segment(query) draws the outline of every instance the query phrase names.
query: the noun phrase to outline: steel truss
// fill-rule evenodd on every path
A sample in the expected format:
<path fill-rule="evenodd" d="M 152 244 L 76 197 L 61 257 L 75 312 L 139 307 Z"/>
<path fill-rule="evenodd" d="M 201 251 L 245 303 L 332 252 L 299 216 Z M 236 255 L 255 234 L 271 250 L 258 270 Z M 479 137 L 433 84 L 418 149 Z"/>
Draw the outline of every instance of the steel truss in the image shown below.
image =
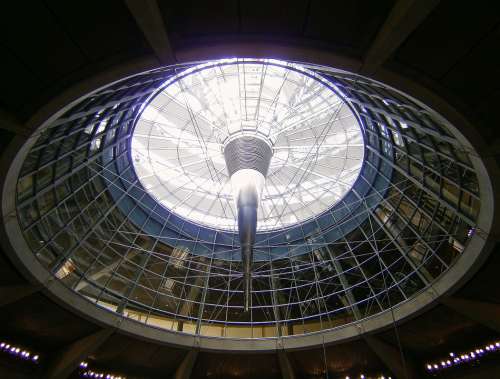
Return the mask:
<path fill-rule="evenodd" d="M 475 152 L 464 146 L 440 116 L 391 88 L 351 74 L 310 67 L 340 95 L 356 116 L 364 137 L 364 162 L 355 184 L 334 207 L 297 225 L 262 234 L 256 244 L 252 306 L 249 312 L 243 312 L 242 266 L 238 255 L 239 247 L 233 232 L 202 227 L 165 210 L 140 183 L 134 170 L 130 148 L 134 125 L 145 104 L 169 79 L 195 66 L 179 65 L 135 76 L 109 86 L 85 98 L 43 130 L 25 160 L 17 185 L 18 220 L 30 248 L 42 264 L 70 288 L 101 306 L 148 324 L 168 329 L 210 336 L 260 338 L 312 333 L 370 317 L 405 301 L 428 288 L 466 251 L 468 241 L 474 233 L 481 202 L 477 176 L 470 158 Z M 318 157 L 306 154 L 304 163 Z"/>

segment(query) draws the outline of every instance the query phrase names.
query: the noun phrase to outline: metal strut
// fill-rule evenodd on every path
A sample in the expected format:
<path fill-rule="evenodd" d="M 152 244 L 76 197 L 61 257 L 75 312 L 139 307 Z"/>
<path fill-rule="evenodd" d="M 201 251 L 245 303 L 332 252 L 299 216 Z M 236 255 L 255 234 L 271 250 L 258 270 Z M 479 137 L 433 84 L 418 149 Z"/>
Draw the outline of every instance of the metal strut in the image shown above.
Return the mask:
<path fill-rule="evenodd" d="M 237 200 L 238 218 L 238 229 L 241 248 L 241 252 L 243 267 L 244 293 L 244 308 L 245 312 L 249 310 L 251 306 L 252 274 L 253 248 L 255 241 L 257 221 L 258 195 L 256 188 L 250 185 L 241 189 Z"/>
<path fill-rule="evenodd" d="M 241 256 L 243 268 L 244 296 L 244 309 L 246 313 L 251 307 L 253 249 L 256 237 L 257 221 L 257 214 L 260 198 L 273 153 L 270 142 L 264 140 L 260 138 L 248 136 L 240 136 L 229 141 L 224 147 L 224 155 L 227 169 L 230 177 L 238 214 L 238 230 L 241 249 Z"/>

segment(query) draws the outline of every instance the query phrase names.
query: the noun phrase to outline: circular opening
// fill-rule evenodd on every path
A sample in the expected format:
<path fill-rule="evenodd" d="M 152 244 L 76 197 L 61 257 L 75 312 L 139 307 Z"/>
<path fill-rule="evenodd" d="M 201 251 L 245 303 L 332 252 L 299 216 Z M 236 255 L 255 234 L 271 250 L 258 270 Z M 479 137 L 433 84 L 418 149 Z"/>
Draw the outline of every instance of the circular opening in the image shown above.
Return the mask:
<path fill-rule="evenodd" d="M 54 116 L 20 149 L 10 169 L 3 192 L 3 215 L 16 215 L 5 220 L 6 234 L 17 258 L 40 283 L 52 282 L 47 291 L 88 315 L 113 326 L 124 317 L 138 321 L 119 324 L 130 332 L 192 347 L 195 340 L 208 349 L 276 349 L 276 338 L 288 347 L 297 348 L 360 335 L 358 326 L 369 332 L 419 311 L 437 296 L 449 290 L 473 269 L 480 258 L 491 223 L 491 189 L 487 173 L 476 151 L 458 131 L 438 113 L 398 90 L 364 77 L 322 66 L 302 65 L 265 60 L 236 59 L 165 67 L 121 80 L 81 98 Z M 150 191 L 157 186 L 175 192 L 176 179 L 160 182 L 163 167 L 150 168 L 150 177 L 141 174 L 142 164 L 158 154 L 158 161 L 169 162 L 163 152 L 176 152 L 173 161 L 194 193 L 198 178 L 191 170 L 183 148 L 192 149 L 192 161 L 205 159 L 199 170 L 207 175 L 206 152 L 199 141 L 218 144 L 211 161 L 223 160 L 223 147 L 247 136 L 260 149 L 262 140 L 273 149 L 270 175 L 292 170 L 295 159 L 307 161 L 307 155 L 290 142 L 279 142 L 283 123 L 269 122 L 266 131 L 257 129 L 257 118 L 250 118 L 248 129 L 220 132 L 224 113 L 210 120 L 208 108 L 200 105 L 194 113 L 191 103 L 179 102 L 176 114 L 172 109 L 179 96 L 191 96 L 207 106 L 218 97 L 206 95 L 205 81 L 220 80 L 222 71 L 229 78 L 240 78 L 237 69 L 249 76 L 272 72 L 292 90 L 283 101 L 283 112 L 294 104 L 291 94 L 311 93 L 310 105 L 300 108 L 313 117 L 299 116 L 301 128 L 312 149 L 327 142 L 315 139 L 315 101 L 347 115 L 331 123 L 332 130 L 342 130 L 336 143 L 349 156 L 351 148 L 360 167 L 340 199 L 314 191 L 310 207 L 321 207 L 322 196 L 332 197 L 314 215 L 305 213 L 301 222 L 282 217 L 260 230 L 255 238 L 250 308 L 244 311 L 244 271 L 235 225 L 196 219 L 193 215 L 204 200 L 192 201 L 194 194 L 177 207 L 159 202 L 164 198 Z M 321 158 L 317 155 L 313 171 L 301 181 L 286 182 L 293 188 L 279 195 L 285 197 L 305 183 L 320 183 Z M 198 145 L 189 145 L 199 122 L 205 122 L 203 138 L 196 138 Z M 349 175 L 349 170 L 334 170 L 327 175 Z M 280 145 L 288 155 L 279 164 Z M 184 203 L 189 205 L 183 215 L 177 210 Z M 148 188 L 148 177 L 158 181 Z M 174 115 L 181 115 L 185 122 L 177 122 Z M 268 119 L 273 120 L 274 113 L 266 110 Z M 239 115 L 235 125 L 246 119 Z M 163 122 L 172 123 L 163 131 Z M 345 159 L 343 168 L 353 160 Z M 219 121 L 219 129 L 210 126 Z M 354 137 L 345 137 L 351 129 Z M 167 133 L 179 133 L 175 139 Z M 285 215 L 288 205 L 281 205 Z M 220 164 L 221 176 L 226 167 Z"/>
<path fill-rule="evenodd" d="M 232 231 L 237 231 L 237 211 L 223 153 L 224 146 L 228 141 L 241 136 L 254 136 L 265 140 L 272 146 L 273 154 L 258 208 L 257 232 L 283 228 L 313 218 L 331 208 L 346 195 L 359 175 L 363 161 L 364 147 L 361 129 L 351 108 L 328 83 L 317 74 L 296 64 L 265 60 L 222 60 L 197 66 L 170 79 L 145 107 L 136 123 L 132 139 L 132 152 L 135 171 L 144 188 L 162 205 L 183 218 L 209 227 Z"/>

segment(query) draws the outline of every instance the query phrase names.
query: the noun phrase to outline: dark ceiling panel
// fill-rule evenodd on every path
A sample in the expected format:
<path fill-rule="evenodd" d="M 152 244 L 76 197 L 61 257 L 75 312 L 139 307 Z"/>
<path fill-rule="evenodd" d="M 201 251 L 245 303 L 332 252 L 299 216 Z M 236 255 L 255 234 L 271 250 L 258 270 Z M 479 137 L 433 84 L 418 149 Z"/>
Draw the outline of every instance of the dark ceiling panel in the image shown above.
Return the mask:
<path fill-rule="evenodd" d="M 240 2 L 241 22 L 241 32 L 246 33 L 257 33 L 271 36 L 274 34 L 295 36 L 302 35 L 303 26 L 307 15 L 307 1 L 299 1 L 257 0 L 243 0 Z"/>
<path fill-rule="evenodd" d="M 50 12 L 40 1 L 27 2 L 18 1 L 11 2 L 2 9 L 0 20 L 0 37 L 3 43 L 44 83 L 57 79 L 81 67 L 85 62 L 84 56 L 79 49 L 62 29 Z"/>
<path fill-rule="evenodd" d="M 499 116 L 500 93 L 500 89 L 497 89 L 494 93 L 489 95 L 488 98 L 484 98 L 475 110 L 481 122 L 481 127 L 487 141 L 498 143 L 500 136 L 500 129 L 498 125 Z M 484 270 L 489 272 L 491 276 L 482 277 L 481 282 L 478 289 L 475 289 L 476 284 L 471 288 L 467 288 L 467 292 L 474 291 L 483 299 L 488 299 L 495 298 L 497 303 L 500 303 L 500 295 L 494 289 L 498 289 L 498 272 L 500 251 L 499 253 L 498 249 L 496 254 L 493 254 L 489 259 L 495 262 L 490 265 L 484 265 Z M 497 164 L 500 165 L 500 151 L 496 149 Z"/>
<path fill-rule="evenodd" d="M 500 287 L 498 277 L 498 269 L 500 266 L 500 244 L 497 243 L 496 247 L 492 251 L 488 260 L 488 264 L 482 266 L 475 276 L 471 279 L 469 283 L 458 292 L 458 296 L 472 299 L 480 301 L 490 302 L 500 304 Z M 500 102 L 500 88 L 495 94 L 490 97 L 486 103 L 482 104 L 481 108 L 478 112 L 490 126 L 495 133 L 492 138 L 500 138 L 500 131 L 498 125 L 498 105 Z"/>
<path fill-rule="evenodd" d="M 122 0 L 113 0 L 99 1 L 93 0 L 82 2 L 59 0 L 48 0 L 47 5 L 61 24 L 89 60 L 96 60 L 126 50 L 139 55 L 148 51 L 149 47 L 135 21 Z"/>
<path fill-rule="evenodd" d="M 100 329 L 99 327 L 92 323 L 86 321 L 58 306 L 40 293 L 37 293 L 24 298 L 16 302 L 3 307 L 0 315 L 1 335 L 13 338 L 14 341 L 27 341 L 38 349 L 42 349 L 46 352 L 53 350 L 58 350 L 68 345 L 78 339 L 86 336 Z"/>
<path fill-rule="evenodd" d="M 0 285 L 22 285 L 27 284 L 25 279 L 17 272 L 7 256 L 0 249 Z M 13 133 L 8 132 L 3 130 L 0 136 L 0 149 L 7 145 L 11 138 Z"/>
<path fill-rule="evenodd" d="M 272 379 L 277 379 L 282 378 L 276 354 L 262 354 L 258 355 L 240 354 L 228 354 L 200 353 L 194 366 L 191 378 L 195 379 L 208 377 L 214 379 L 247 378 Z"/>
<path fill-rule="evenodd" d="M 491 333 L 488 329 L 466 318 L 445 306 L 439 305 L 434 308 L 429 312 L 423 314 L 409 322 L 403 324 L 398 327 L 398 334 L 404 351 L 415 357 L 426 359 L 430 357 L 445 355 L 450 351 L 464 349 L 475 346 L 478 342 L 477 341 L 487 340 Z M 397 339 L 393 329 L 389 329 L 384 334 L 380 335 L 385 341 L 397 347 Z"/>
<path fill-rule="evenodd" d="M 471 6 L 470 2 L 446 0 L 441 2 L 428 17 L 397 51 L 395 59 L 399 62 L 425 73 L 432 78 L 439 79 L 444 75 L 479 42 L 485 37 L 500 20 L 500 2 L 488 2 L 489 6 Z"/>
<path fill-rule="evenodd" d="M 128 373 L 132 373 L 153 377 L 159 375 L 159 377 L 171 377 L 184 357 L 187 351 L 138 340 L 121 334 L 113 334 L 92 356 L 92 365 L 96 367 L 113 369 Z"/>
<path fill-rule="evenodd" d="M 215 2 L 197 1 L 185 1 L 181 2 L 159 1 L 159 5 L 165 21 L 167 29 L 171 37 L 175 40 L 175 36 L 188 37 L 225 34 L 233 34 L 238 32 L 238 2 L 233 0 L 224 0 Z"/>
<path fill-rule="evenodd" d="M 491 93 L 500 90 L 500 25 L 496 29 L 483 39 L 445 76 L 442 81 L 445 85 L 467 101 L 475 107 L 484 101 L 487 101 Z"/>
<path fill-rule="evenodd" d="M 32 71 L 6 49 L 2 47 L 1 50 L 0 69 L 2 73 L 2 90 L 0 93 L 0 106 L 9 111 L 15 114 L 22 106 L 25 101 L 33 95 L 33 92 L 38 93 L 43 87 L 38 78 L 34 75 Z"/>
<path fill-rule="evenodd" d="M 364 50 L 366 50 L 390 12 L 394 3 L 394 0 L 364 1 L 357 0 L 349 1 L 312 0 L 308 22 L 305 32 L 305 36 L 316 39 L 329 42 L 358 51 L 361 55 Z"/>
<path fill-rule="evenodd" d="M 325 360 L 328 367 L 328 372 L 336 377 L 343 377 L 348 376 L 359 377 L 360 373 L 382 374 L 384 370 L 384 366 L 375 354 L 363 340 L 356 340 L 338 345 L 326 346 L 324 352 L 322 348 L 310 349 L 306 351 L 293 352 L 289 354 L 296 366 L 300 377 L 324 377 L 325 367 Z"/>

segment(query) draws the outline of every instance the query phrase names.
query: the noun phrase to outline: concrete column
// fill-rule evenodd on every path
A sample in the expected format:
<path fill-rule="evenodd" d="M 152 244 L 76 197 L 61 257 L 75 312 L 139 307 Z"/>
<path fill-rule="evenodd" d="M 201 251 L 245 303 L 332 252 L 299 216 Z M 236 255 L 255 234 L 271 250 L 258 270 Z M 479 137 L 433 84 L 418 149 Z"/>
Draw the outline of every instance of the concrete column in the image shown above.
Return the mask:
<path fill-rule="evenodd" d="M 165 65 L 175 63 L 175 57 L 171 47 L 166 29 L 157 0 L 125 0 L 125 3 L 148 42 L 153 50 L 160 63 Z"/>
<path fill-rule="evenodd" d="M 412 361 L 406 357 L 403 363 L 399 349 L 374 336 L 365 336 L 364 339 L 370 347 L 382 361 L 390 371 L 394 374 L 397 379 L 417 379 L 418 377 L 415 367 Z"/>
<path fill-rule="evenodd" d="M 278 352 L 278 358 L 281 372 L 282 376 L 283 379 L 296 379 L 296 377 L 295 372 L 291 363 L 285 351 L 281 350 L 279 351 Z"/>
<path fill-rule="evenodd" d="M 196 361 L 198 354 L 198 350 L 193 348 L 193 349 L 189 351 L 177 369 L 173 377 L 173 379 L 189 379 L 191 376 L 192 370 L 196 362 Z"/>
<path fill-rule="evenodd" d="M 439 0 L 398 0 L 389 14 L 365 56 L 361 72 L 365 74 L 369 74 L 375 72 L 407 38 L 429 15 L 439 2 Z"/>
<path fill-rule="evenodd" d="M 67 379 L 76 369 L 80 362 L 84 361 L 91 354 L 101 346 L 111 335 L 115 331 L 112 329 L 103 329 L 93 334 L 80 339 L 63 349 L 60 354 L 53 359 L 52 364 L 49 365 L 45 377 L 48 379 Z"/>

